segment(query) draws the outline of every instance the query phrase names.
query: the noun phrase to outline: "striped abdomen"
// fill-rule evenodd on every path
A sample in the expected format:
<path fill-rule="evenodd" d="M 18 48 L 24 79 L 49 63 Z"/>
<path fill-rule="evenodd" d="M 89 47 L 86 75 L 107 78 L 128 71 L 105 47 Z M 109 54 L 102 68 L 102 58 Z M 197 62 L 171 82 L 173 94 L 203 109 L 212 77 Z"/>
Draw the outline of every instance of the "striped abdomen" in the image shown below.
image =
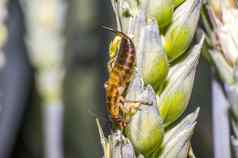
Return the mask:
<path fill-rule="evenodd" d="M 130 80 L 133 74 L 134 67 L 135 61 L 135 50 L 134 46 L 132 42 L 129 38 L 122 38 L 122 40 L 120 44 L 120 48 L 114 65 L 109 76 L 109 78 L 107 82 L 106 92 L 107 100 L 107 108 L 110 113 L 113 120 L 117 125 L 121 126 L 121 125 L 123 121 L 122 112 L 120 108 L 120 106 L 121 102 L 120 97 L 125 95 L 125 92 L 128 86 Z"/>

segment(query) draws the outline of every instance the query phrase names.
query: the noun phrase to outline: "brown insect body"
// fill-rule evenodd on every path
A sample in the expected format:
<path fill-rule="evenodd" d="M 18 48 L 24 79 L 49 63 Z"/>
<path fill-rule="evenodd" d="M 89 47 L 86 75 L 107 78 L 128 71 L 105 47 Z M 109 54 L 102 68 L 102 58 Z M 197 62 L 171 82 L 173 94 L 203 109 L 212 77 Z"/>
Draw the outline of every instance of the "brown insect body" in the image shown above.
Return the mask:
<path fill-rule="evenodd" d="M 125 127 L 127 122 L 124 117 L 123 107 L 124 103 L 124 96 L 128 86 L 131 78 L 133 74 L 135 62 L 135 56 L 136 54 L 134 45 L 132 41 L 129 37 L 124 34 L 120 32 L 117 32 L 117 36 L 121 36 L 122 37 L 115 61 L 109 75 L 109 78 L 105 85 L 106 90 L 107 110 L 111 113 L 111 117 L 115 124 L 121 128 Z"/>

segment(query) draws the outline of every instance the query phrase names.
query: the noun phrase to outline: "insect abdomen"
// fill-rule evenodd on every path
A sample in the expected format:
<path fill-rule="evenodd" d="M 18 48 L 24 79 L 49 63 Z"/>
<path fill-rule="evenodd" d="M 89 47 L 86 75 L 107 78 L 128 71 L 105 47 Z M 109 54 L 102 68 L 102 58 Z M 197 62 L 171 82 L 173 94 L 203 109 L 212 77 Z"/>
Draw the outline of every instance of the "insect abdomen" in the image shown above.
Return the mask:
<path fill-rule="evenodd" d="M 106 90 L 107 102 L 107 107 L 108 111 L 110 111 L 112 119 L 119 127 L 124 127 L 126 123 L 125 124 L 125 120 L 123 120 L 123 113 L 120 108 L 120 104 L 123 104 L 120 99 L 124 94 L 125 96 L 125 91 L 127 88 L 130 80 L 133 74 L 134 67 L 135 61 L 135 49 L 133 44 L 131 40 L 130 39 L 125 37 L 126 38 L 122 38 L 116 60 L 113 67 L 112 67 L 107 84 Z"/>

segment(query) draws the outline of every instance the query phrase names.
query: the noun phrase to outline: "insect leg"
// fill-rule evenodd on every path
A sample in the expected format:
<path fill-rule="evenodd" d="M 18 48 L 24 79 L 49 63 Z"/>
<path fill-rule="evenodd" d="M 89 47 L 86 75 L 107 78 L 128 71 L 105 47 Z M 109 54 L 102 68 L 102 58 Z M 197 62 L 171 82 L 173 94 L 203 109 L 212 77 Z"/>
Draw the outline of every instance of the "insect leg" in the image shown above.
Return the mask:
<path fill-rule="evenodd" d="M 145 105 L 150 105 L 151 107 L 152 103 L 142 101 L 138 101 L 128 100 L 124 100 L 125 103 L 139 103 Z"/>
<path fill-rule="evenodd" d="M 129 112 L 124 103 L 125 103 L 125 98 L 123 96 L 119 96 L 118 100 L 119 98 L 119 102 L 118 105 L 120 105 L 120 108 L 123 113 L 128 113 Z"/>
<path fill-rule="evenodd" d="M 140 109 L 141 105 L 153 105 L 151 103 L 140 101 L 134 101 L 128 100 L 124 100 L 124 102 L 128 111 L 129 111 L 129 113 L 133 115 L 134 114 L 139 110 L 142 110 Z"/>
<path fill-rule="evenodd" d="M 122 96 L 119 97 L 121 107 L 120 105 L 120 107 L 122 112 L 128 116 L 130 116 L 134 114 L 138 111 L 140 106 L 141 106 L 141 103 L 139 102 L 126 102 L 125 98 Z"/>

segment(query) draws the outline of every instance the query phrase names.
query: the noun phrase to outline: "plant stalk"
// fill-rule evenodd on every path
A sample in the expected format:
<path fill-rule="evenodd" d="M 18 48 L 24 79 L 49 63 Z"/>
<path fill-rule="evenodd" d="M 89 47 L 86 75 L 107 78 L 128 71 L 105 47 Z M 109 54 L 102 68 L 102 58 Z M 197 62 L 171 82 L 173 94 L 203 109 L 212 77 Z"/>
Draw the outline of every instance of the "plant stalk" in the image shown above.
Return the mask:
<path fill-rule="evenodd" d="M 227 100 L 226 99 L 221 86 L 215 79 L 213 79 L 212 84 L 212 100 L 213 122 L 214 148 L 214 152 L 215 158 L 231 158 L 230 141 L 230 132 L 229 121 L 228 112 L 229 104 Z"/>

